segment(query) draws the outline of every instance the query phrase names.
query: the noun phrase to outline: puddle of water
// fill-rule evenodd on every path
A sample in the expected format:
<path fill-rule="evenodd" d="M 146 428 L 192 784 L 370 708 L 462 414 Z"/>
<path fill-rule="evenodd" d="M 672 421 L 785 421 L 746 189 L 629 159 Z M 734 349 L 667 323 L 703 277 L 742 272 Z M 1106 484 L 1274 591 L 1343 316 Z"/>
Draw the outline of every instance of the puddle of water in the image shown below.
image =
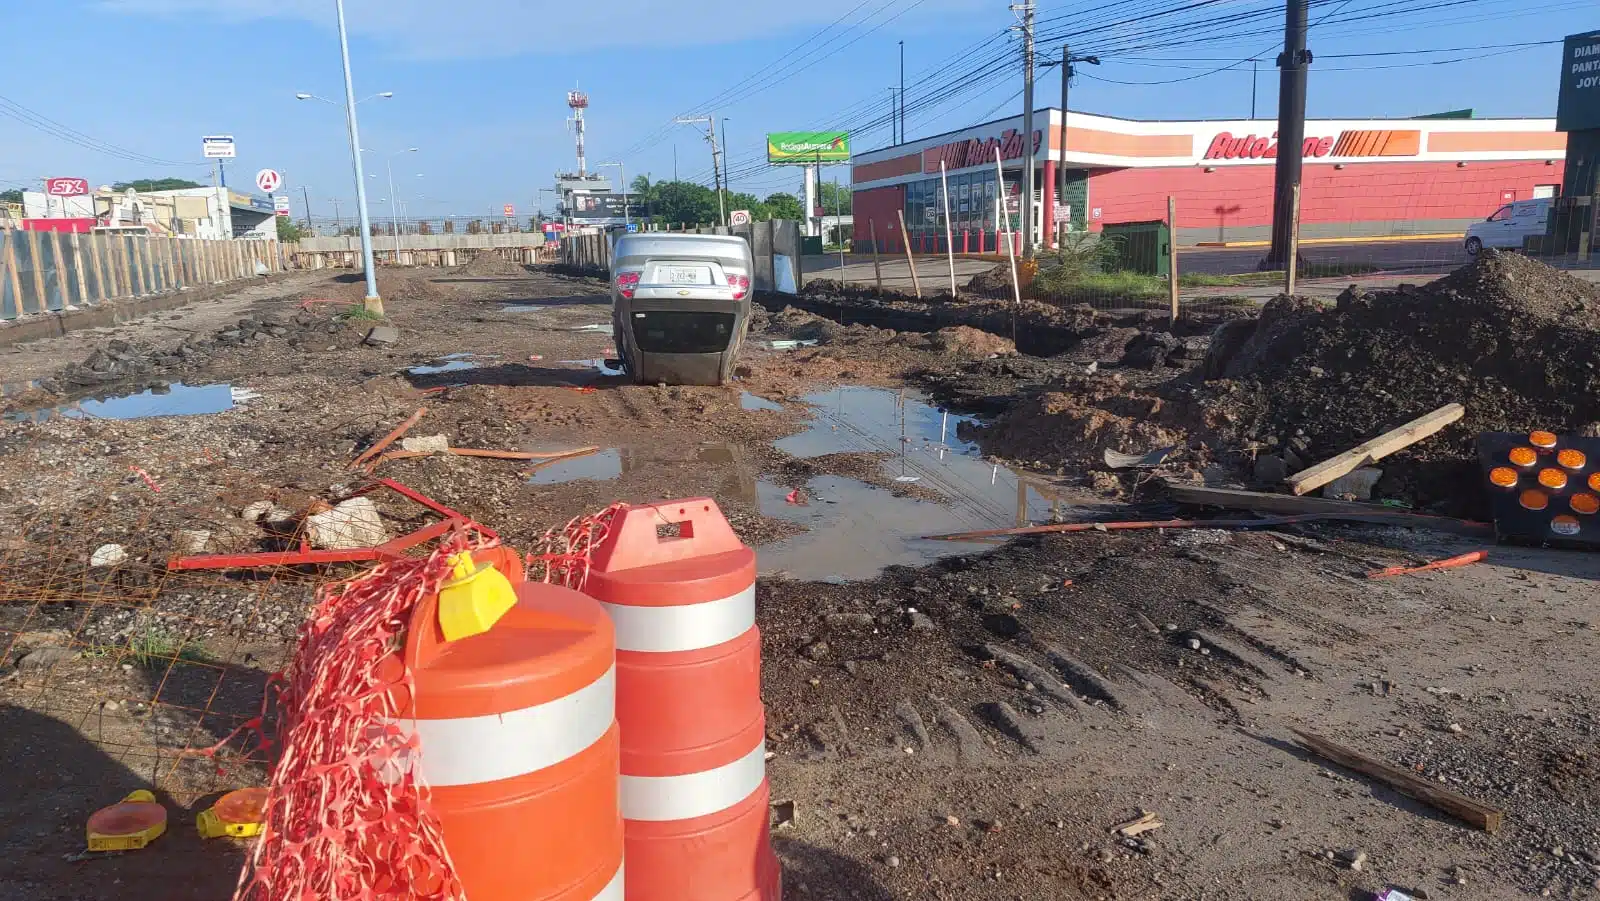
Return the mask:
<path fill-rule="evenodd" d="M 235 407 L 235 389 L 226 383 L 195 386 L 176 383 L 165 389 L 152 389 L 135 394 L 76 402 L 55 407 L 8 415 L 9 420 L 43 422 L 58 416 L 71 419 L 95 418 L 125 420 L 164 416 L 216 414 Z M 254 396 L 248 392 L 238 392 L 242 400 Z"/>
<path fill-rule="evenodd" d="M 479 366 L 476 362 L 464 360 L 450 360 L 437 365 L 426 365 L 410 367 L 406 371 L 412 375 L 431 375 L 475 369 Z"/>
<path fill-rule="evenodd" d="M 828 475 L 812 478 L 805 487 L 807 506 L 798 506 L 786 502 L 791 487 L 763 480 L 758 485 L 760 511 L 766 515 L 806 526 L 807 532 L 757 548 L 759 571 L 764 575 L 782 573 L 797 580 L 842 582 L 874 578 L 890 565 L 922 566 L 944 557 L 992 548 L 993 544 L 928 541 L 917 536 L 966 529 L 967 521 L 959 511 L 945 504 L 895 496 L 892 492 L 852 479 Z"/>
<path fill-rule="evenodd" d="M 614 369 L 608 366 L 606 359 L 598 359 L 575 360 L 563 360 L 558 362 L 564 365 L 576 365 L 592 368 L 604 376 L 613 377 L 625 375 L 625 371 L 621 369 Z"/>
<path fill-rule="evenodd" d="M 746 392 L 741 392 L 740 403 L 741 409 L 748 411 L 783 411 L 782 406 L 765 398 Z"/>
<path fill-rule="evenodd" d="M 529 481 L 538 485 L 553 485 L 582 480 L 605 481 L 619 478 L 623 471 L 621 450 L 617 449 L 607 449 L 590 455 L 559 461 L 536 470 Z"/>
<path fill-rule="evenodd" d="M 964 516 L 964 525 L 950 531 L 1006 527 L 1054 518 L 1065 507 L 1058 493 L 1041 481 L 983 460 L 976 444 L 956 437 L 958 425 L 978 420 L 938 409 L 913 391 L 862 387 L 843 387 L 803 397 L 816 409 L 816 418 L 807 430 L 775 442 L 777 448 L 798 457 L 806 458 L 838 453 L 885 453 L 893 456 L 884 463 L 884 475 L 908 484 L 915 484 L 935 490 L 949 499 L 948 506 Z"/>

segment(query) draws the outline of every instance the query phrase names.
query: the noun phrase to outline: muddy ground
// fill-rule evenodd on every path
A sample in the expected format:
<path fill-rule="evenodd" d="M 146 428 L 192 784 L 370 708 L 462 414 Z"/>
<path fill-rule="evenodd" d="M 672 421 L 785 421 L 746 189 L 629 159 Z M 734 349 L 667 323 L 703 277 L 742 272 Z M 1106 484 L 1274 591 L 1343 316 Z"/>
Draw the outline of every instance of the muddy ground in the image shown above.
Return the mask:
<path fill-rule="evenodd" d="M 935 544 L 916 535 L 1062 518 L 1167 516 L 1159 500 L 1123 505 L 1141 477 L 1108 471 L 1099 454 L 1177 442 L 1174 470 L 1237 469 L 1237 453 L 1182 401 L 1198 392 L 1212 321 L 1177 328 L 1054 310 L 1018 343 L 1047 357 L 1012 355 L 1009 318 L 985 307 L 841 324 L 770 301 L 736 387 L 632 387 L 593 364 L 611 355 L 603 283 L 506 267 L 494 270 L 383 272 L 388 311 L 402 336 L 392 348 L 361 343 L 371 323 L 344 315 L 363 290 L 351 276 L 297 274 L 208 305 L 0 353 L 0 382 L 8 386 L 0 435 L 0 504 L 10 525 L 0 545 L 0 761 L 0 853 L 0 899 L 127 898 L 159 880 L 168 898 L 220 898 L 232 889 L 239 849 L 198 842 L 188 822 L 219 790 L 263 778 L 231 745 L 216 760 L 179 752 L 214 745 L 254 712 L 317 585 L 351 570 L 168 574 L 162 565 L 188 531 L 209 531 L 210 550 L 254 550 L 276 540 L 240 512 L 263 499 L 292 513 L 360 486 L 347 461 L 421 406 L 428 410 L 412 436 L 445 434 L 454 446 L 535 451 L 598 447 L 597 453 L 551 465 L 437 456 L 387 462 L 378 471 L 532 546 L 545 529 L 613 502 L 712 494 L 761 558 L 760 618 L 774 798 L 794 801 L 795 819 L 774 830 L 791 899 L 1362 898 L 1391 885 L 1431 898 L 1596 897 L 1600 868 L 1593 659 L 1600 646 L 1592 555 L 1496 549 L 1487 565 L 1381 582 L 1360 577 L 1370 568 L 1458 553 L 1473 546 L 1428 533 L 1344 527 L 1287 533 L 1091 533 L 994 544 Z M 1318 732 L 1506 809 L 1506 828 L 1488 836 L 1295 747 L 1290 727 Z M 175 813 L 172 832 L 144 853 L 78 860 L 87 812 L 152 783 Z M 94 398 L 153 387 L 142 403 L 223 404 L 225 412 L 110 421 Z M 375 493 L 392 534 L 427 521 L 416 505 Z M 1165 825 L 1131 840 L 1107 831 L 1147 810 Z M 129 559 L 95 568 L 89 557 L 114 543 Z M 840 302 L 815 295 L 798 305 L 837 315 Z M 817 346 L 773 351 L 772 340 L 818 340 Z M 245 394 L 184 389 L 227 384 Z"/>

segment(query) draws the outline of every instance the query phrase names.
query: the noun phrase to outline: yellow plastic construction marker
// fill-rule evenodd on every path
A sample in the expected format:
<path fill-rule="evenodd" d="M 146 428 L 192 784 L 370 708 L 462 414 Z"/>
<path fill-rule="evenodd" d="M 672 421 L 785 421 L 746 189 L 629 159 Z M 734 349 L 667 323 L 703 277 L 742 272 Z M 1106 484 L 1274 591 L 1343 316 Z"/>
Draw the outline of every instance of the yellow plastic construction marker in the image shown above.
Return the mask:
<path fill-rule="evenodd" d="M 516 604 L 516 593 L 509 580 L 489 563 L 474 563 L 469 552 L 464 551 L 449 558 L 454 577 L 440 588 L 439 621 L 445 640 L 453 641 L 486 632 L 509 610 Z"/>
<path fill-rule="evenodd" d="M 249 788 L 228 793 L 218 800 L 215 805 L 199 814 L 196 819 L 196 828 L 201 838 L 210 839 L 223 837 L 246 838 L 256 836 L 262 831 L 268 793 L 266 788 Z"/>
<path fill-rule="evenodd" d="M 90 816 L 87 825 L 87 844 L 89 852 L 116 852 L 142 849 L 166 832 L 167 813 L 164 807 L 155 801 L 155 796 L 147 790 L 139 790 L 131 793 L 119 803 L 99 810 Z"/>

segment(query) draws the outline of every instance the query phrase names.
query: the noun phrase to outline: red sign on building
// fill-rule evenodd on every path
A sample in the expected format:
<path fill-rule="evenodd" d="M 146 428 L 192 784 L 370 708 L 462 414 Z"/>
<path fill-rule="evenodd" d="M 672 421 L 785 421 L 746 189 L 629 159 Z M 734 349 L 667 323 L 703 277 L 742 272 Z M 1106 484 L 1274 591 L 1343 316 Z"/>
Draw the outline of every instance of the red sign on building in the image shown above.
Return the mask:
<path fill-rule="evenodd" d="M 84 196 L 90 193 L 89 186 L 86 179 L 78 178 L 50 178 L 45 181 L 45 191 L 48 195 L 61 197 Z"/>
<path fill-rule="evenodd" d="M 995 156 L 995 148 L 999 147 L 1001 159 L 1020 159 L 1024 154 L 1024 143 L 1021 133 L 1014 129 L 1008 129 L 999 137 L 986 140 L 974 139 L 937 146 L 923 151 L 923 173 L 928 174 L 940 172 L 940 162 L 943 161 L 947 170 L 952 170 L 993 163 Z M 1038 152 L 1042 144 L 1043 130 L 1036 130 L 1033 134 L 1034 152 Z"/>

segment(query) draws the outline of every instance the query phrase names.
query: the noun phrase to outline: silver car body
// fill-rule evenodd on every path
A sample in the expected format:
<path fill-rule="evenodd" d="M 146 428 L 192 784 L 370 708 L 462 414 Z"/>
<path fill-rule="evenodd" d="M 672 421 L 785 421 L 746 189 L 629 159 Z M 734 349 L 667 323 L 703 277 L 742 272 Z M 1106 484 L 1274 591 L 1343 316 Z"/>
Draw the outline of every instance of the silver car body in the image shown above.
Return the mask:
<path fill-rule="evenodd" d="M 648 233 L 620 235 L 612 250 L 611 291 L 617 348 L 628 372 L 636 383 L 720 385 L 729 382 L 748 326 L 754 267 L 750 247 L 744 239 L 733 236 Z"/>

